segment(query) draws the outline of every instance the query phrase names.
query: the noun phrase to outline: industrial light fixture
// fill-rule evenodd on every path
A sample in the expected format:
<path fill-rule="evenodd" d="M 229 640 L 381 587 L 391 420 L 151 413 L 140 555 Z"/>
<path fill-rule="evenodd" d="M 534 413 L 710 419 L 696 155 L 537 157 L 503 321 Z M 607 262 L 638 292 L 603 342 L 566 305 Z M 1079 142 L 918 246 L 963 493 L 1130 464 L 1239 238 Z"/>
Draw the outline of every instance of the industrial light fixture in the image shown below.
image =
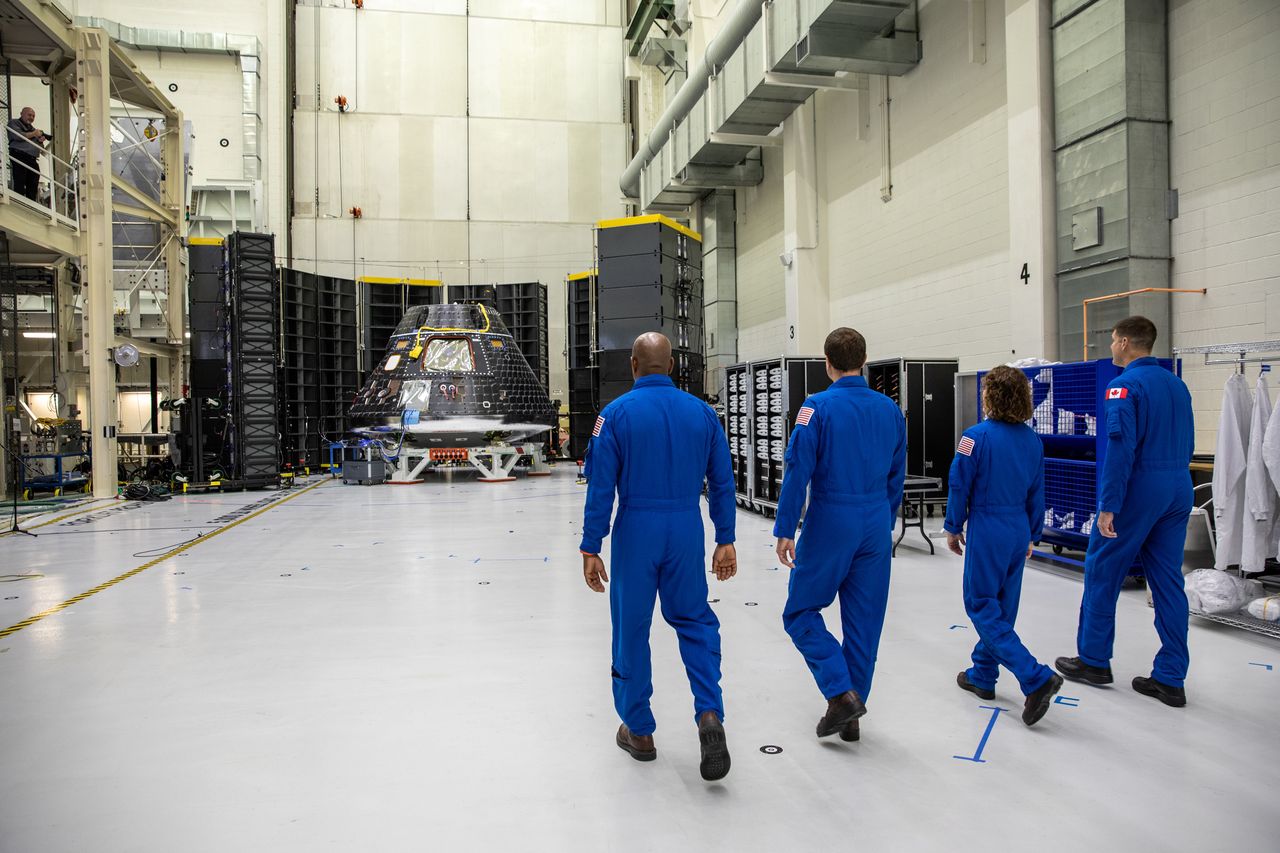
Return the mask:
<path fill-rule="evenodd" d="M 27 330 L 22 333 L 23 338 L 36 339 L 52 339 L 56 338 L 56 332 L 52 331 Z"/>

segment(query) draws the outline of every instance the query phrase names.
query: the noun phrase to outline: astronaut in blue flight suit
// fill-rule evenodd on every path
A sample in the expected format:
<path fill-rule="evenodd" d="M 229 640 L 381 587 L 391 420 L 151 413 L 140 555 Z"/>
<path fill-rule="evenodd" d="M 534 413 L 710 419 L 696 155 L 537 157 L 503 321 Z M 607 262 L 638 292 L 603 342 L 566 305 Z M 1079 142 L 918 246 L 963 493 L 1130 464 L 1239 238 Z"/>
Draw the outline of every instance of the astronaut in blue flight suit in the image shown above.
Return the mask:
<path fill-rule="evenodd" d="M 986 700 L 994 699 L 999 664 L 1013 672 L 1025 697 L 1022 719 L 1028 727 L 1041 720 L 1064 680 L 1032 656 L 1014 630 L 1018 609 L 1025 561 L 1042 532 L 1044 519 L 1044 480 L 1043 447 L 1039 436 L 1025 423 L 1033 414 L 1030 384 L 1023 371 L 1001 365 L 983 376 L 982 403 L 987 419 L 963 432 L 950 469 L 947 510 L 944 525 L 950 550 L 964 557 L 963 594 L 965 608 L 980 638 L 972 653 L 972 667 L 957 674 L 958 685 Z"/>
<path fill-rule="evenodd" d="M 865 713 L 889 592 L 893 526 L 902 497 L 905 474 L 905 422 L 901 410 L 890 398 L 869 388 L 861 372 L 867 358 L 864 336 L 851 328 L 837 328 L 823 343 L 832 386 L 806 400 L 798 415 L 785 458 L 786 465 L 774 529 L 780 563 L 792 569 L 782 623 L 808 665 L 829 707 L 816 728 L 819 738 L 838 733 L 846 742 L 860 739 L 858 719 Z M 838 643 L 825 627 L 822 611 L 839 596 L 844 644 Z M 808 488 L 810 492 L 804 529 L 797 548 L 794 538 Z"/>
<path fill-rule="evenodd" d="M 723 725 L 719 623 L 707 600 L 704 530 L 699 502 L 705 477 L 716 544 L 711 567 L 721 582 L 736 574 L 734 480 L 726 437 L 712 408 L 676 387 L 668 375 L 673 365 L 670 340 L 656 332 L 638 337 L 632 352 L 633 390 L 607 405 L 597 420 L 589 450 L 590 467 L 581 544 L 585 580 L 591 589 L 602 593 L 609 578 L 599 555 L 603 538 L 609 534 L 615 489 L 619 499 L 612 530 L 613 577 L 610 592 L 614 704 L 621 721 L 615 743 L 639 761 L 657 758 L 652 735 L 656 726 L 649 702 L 652 692 L 649 638 L 656 596 L 663 617 L 677 632 L 680 652 L 692 689 L 701 750 L 701 775 L 710 782 L 725 777 L 731 765 Z"/>
<path fill-rule="evenodd" d="M 1057 658 L 1054 666 L 1067 678 L 1096 685 L 1110 684 L 1117 601 L 1124 578 L 1138 557 L 1153 598 L 1156 629 L 1161 642 L 1150 677 L 1138 676 L 1132 680 L 1133 689 L 1175 708 L 1186 705 L 1184 682 L 1189 665 L 1188 608 L 1181 569 L 1187 522 L 1194 499 L 1189 467 L 1194 446 L 1193 409 L 1186 385 L 1151 356 L 1158 331 L 1148 318 L 1134 316 L 1121 321 L 1112 329 L 1112 360 L 1124 370 L 1107 388 L 1104 403 L 1107 453 L 1099 479 L 1098 517 L 1089 540 L 1077 643 L 1078 656 Z"/>

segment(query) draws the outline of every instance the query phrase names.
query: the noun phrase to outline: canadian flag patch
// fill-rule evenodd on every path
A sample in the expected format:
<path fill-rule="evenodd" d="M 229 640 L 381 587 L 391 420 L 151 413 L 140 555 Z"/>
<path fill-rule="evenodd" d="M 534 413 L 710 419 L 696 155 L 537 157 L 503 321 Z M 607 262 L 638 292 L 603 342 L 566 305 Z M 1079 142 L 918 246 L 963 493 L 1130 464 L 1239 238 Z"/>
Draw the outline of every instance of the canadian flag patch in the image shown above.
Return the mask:
<path fill-rule="evenodd" d="M 968 436 L 963 436 L 958 445 L 957 452 L 967 456 L 971 456 L 975 445 L 974 440 Z"/>
<path fill-rule="evenodd" d="M 604 416 L 598 416 L 592 431 L 592 436 L 595 437 L 599 436 L 605 422 Z"/>
<path fill-rule="evenodd" d="M 1128 389 L 1123 387 L 1108 388 L 1106 400 L 1113 400 L 1126 399 L 1128 395 Z"/>

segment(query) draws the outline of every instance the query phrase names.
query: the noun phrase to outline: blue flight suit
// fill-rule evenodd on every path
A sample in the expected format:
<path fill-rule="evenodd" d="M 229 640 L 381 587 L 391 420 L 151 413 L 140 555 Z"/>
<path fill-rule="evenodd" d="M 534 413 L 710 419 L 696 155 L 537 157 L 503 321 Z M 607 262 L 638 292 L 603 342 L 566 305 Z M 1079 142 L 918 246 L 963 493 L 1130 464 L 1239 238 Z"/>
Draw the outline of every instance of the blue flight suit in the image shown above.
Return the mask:
<path fill-rule="evenodd" d="M 869 388 L 863 376 L 846 376 L 804 402 L 790 440 L 774 530 L 775 538 L 794 539 L 808 487 L 812 488 L 803 533 L 798 542 L 783 619 L 785 629 L 805 659 L 824 697 L 829 699 L 853 689 L 864 701 L 869 695 L 888 598 L 892 552 L 892 533 L 903 490 L 906 446 L 905 421 L 900 408 L 888 397 Z M 821 611 L 839 596 L 843 637 L 843 646 L 826 630 Z"/>
<path fill-rule="evenodd" d="M 1194 499 L 1189 467 L 1194 447 L 1194 429 L 1191 397 L 1185 383 L 1151 356 L 1132 361 L 1108 387 L 1104 402 L 1107 452 L 1099 478 L 1098 512 L 1114 512 L 1115 540 L 1102 537 L 1096 524 L 1091 533 L 1085 563 L 1085 580 L 1077 642 L 1079 659 L 1093 667 L 1109 667 L 1113 651 L 1116 605 L 1123 581 L 1137 556 L 1152 594 L 1156 628 L 1162 644 L 1153 664 L 1152 678 L 1171 687 L 1183 687 L 1189 664 L 1187 639 L 1189 615 L 1181 570 L 1187 523 Z"/>
<path fill-rule="evenodd" d="M 987 420 L 965 431 L 950 469 L 948 502 L 944 530 L 959 536 L 968 521 L 962 593 L 966 610 L 980 638 L 972 653 L 973 666 L 966 671 L 969 682 L 983 690 L 994 690 L 1000 663 L 1015 675 L 1024 695 L 1029 695 L 1049 681 L 1053 672 L 1026 649 L 1014 630 L 1028 545 L 1040 538 L 1044 520 L 1044 479 L 1043 446 L 1040 437 L 1026 424 Z"/>
<path fill-rule="evenodd" d="M 657 727 L 649 705 L 652 689 L 649 638 L 656 595 L 664 618 L 677 632 L 680 652 L 694 695 L 695 720 L 708 710 L 725 719 L 719 679 L 721 655 L 718 619 L 709 605 L 704 531 L 699 501 L 705 477 L 716 544 L 734 543 L 736 515 L 733 473 L 726 437 L 712 408 L 676 387 L 667 375 L 650 375 L 637 378 L 631 391 L 609 404 L 600 415 L 590 445 L 590 470 L 580 550 L 599 554 L 603 538 L 609 534 L 615 488 L 620 499 L 612 530 L 610 603 L 613 632 L 613 690 L 616 713 L 635 735 L 650 735 Z"/>

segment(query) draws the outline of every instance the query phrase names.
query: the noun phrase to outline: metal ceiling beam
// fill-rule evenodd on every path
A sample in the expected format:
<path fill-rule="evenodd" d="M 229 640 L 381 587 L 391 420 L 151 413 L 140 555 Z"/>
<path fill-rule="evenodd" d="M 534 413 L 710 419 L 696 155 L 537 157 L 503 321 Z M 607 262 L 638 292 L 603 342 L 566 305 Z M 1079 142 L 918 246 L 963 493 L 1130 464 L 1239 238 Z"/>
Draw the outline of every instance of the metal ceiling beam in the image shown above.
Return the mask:
<path fill-rule="evenodd" d="M 56 5 L 42 0 L 8 0 L 8 4 L 15 8 L 20 15 L 24 17 L 65 55 L 72 55 L 75 51 L 75 37 L 70 18 L 61 12 Z M 12 46 L 5 41 L 6 52 L 12 51 Z"/>
<path fill-rule="evenodd" d="M 674 10 L 674 0 L 641 0 L 634 15 L 629 23 L 625 38 L 629 45 L 629 55 L 633 57 L 638 55 L 650 29 L 655 21 L 660 17 L 669 17 Z"/>
<path fill-rule="evenodd" d="M 113 174 L 111 180 L 112 187 L 121 191 L 131 198 L 142 208 L 149 212 L 148 218 L 176 227 L 178 220 L 178 214 L 176 210 L 167 210 L 132 184 Z"/>
<path fill-rule="evenodd" d="M 110 71 L 113 97 L 140 107 L 154 109 L 160 112 L 167 118 L 177 118 L 178 112 L 174 104 L 152 84 L 118 44 L 108 38 L 110 53 Z"/>

